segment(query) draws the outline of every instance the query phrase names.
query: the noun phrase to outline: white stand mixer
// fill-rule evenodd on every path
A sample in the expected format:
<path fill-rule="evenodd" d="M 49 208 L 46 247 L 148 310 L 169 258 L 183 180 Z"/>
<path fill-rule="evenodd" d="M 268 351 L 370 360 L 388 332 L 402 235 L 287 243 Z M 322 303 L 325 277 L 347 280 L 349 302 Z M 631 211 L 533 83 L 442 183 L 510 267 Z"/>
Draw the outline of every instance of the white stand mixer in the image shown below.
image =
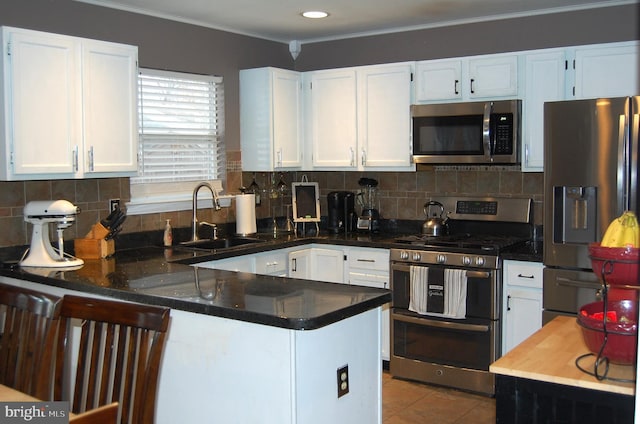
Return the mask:
<path fill-rule="evenodd" d="M 27 267 L 60 268 L 78 267 L 84 264 L 83 260 L 70 255 L 65 255 L 64 250 L 63 230 L 73 225 L 80 209 L 66 200 L 56 200 L 54 201 L 34 201 L 27 203 L 24 209 L 24 220 L 33 224 L 33 229 L 30 248 L 27 257 L 20 262 L 20 266 Z M 57 223 L 58 248 L 56 249 L 51 245 L 48 224 Z"/>

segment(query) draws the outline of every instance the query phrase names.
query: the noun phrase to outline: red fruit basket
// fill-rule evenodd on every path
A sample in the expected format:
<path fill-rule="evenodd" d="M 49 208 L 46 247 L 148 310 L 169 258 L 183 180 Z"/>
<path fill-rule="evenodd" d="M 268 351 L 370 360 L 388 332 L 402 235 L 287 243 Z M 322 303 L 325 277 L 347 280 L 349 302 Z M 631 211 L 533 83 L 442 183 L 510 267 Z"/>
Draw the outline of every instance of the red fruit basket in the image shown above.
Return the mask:
<path fill-rule="evenodd" d="M 600 301 L 587 304 L 581 307 L 578 315 L 577 322 L 581 326 L 583 338 L 589 351 L 597 355 L 608 358 L 613 363 L 626 365 L 635 364 L 637 348 L 637 319 L 638 310 L 636 301 L 631 300 L 607 301 L 607 320 L 603 319 L 602 315 L 604 311 L 604 302 Z M 605 341 L 605 331 L 607 336 Z"/>
<path fill-rule="evenodd" d="M 588 247 L 589 255 L 594 273 L 602 280 L 611 285 L 625 285 L 636 286 L 640 285 L 640 248 L 622 247 L 604 247 L 597 243 L 590 243 Z"/>

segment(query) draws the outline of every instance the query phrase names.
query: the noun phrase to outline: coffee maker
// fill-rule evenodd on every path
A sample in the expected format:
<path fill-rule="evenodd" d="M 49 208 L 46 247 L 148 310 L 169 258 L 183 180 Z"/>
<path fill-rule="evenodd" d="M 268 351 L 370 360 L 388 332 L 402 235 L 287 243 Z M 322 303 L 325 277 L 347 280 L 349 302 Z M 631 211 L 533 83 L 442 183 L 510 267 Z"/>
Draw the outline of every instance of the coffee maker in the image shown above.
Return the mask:
<path fill-rule="evenodd" d="M 343 191 L 335 191 L 329 193 L 327 196 L 328 214 L 328 224 L 327 228 L 330 233 L 336 234 L 342 232 L 348 233 L 354 231 L 357 217 L 355 213 L 355 196 L 353 192 Z"/>
<path fill-rule="evenodd" d="M 361 178 L 358 182 L 361 188 L 357 196 L 358 202 L 362 209 L 360 216 L 357 221 L 357 229 L 361 231 L 378 232 L 380 228 L 380 216 L 378 208 L 378 181 L 370 178 Z"/>

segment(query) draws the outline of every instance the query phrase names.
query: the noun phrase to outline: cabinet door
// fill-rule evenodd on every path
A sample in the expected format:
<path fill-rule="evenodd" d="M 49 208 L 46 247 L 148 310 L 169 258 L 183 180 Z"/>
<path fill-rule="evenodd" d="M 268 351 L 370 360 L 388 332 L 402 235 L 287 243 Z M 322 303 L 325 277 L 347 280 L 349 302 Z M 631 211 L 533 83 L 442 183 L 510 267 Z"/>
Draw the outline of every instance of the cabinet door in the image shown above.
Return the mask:
<path fill-rule="evenodd" d="M 525 59 L 525 94 L 523 104 L 523 126 L 522 171 L 542 172 L 544 160 L 544 103 L 548 101 L 556 101 L 563 100 L 565 95 L 566 61 L 564 50 L 555 50 L 542 53 L 528 54 Z"/>
<path fill-rule="evenodd" d="M 299 73 L 279 70 L 274 70 L 272 77 L 273 91 L 273 126 L 274 160 L 275 168 L 295 168 L 302 166 L 302 129 L 301 114 L 302 108 L 301 101 L 301 78 Z"/>
<path fill-rule="evenodd" d="M 515 55 L 469 59 L 468 64 L 469 78 L 468 82 L 469 86 L 469 98 L 517 96 L 518 92 L 517 79 L 518 81 L 517 56 Z"/>
<path fill-rule="evenodd" d="M 599 46 L 576 48 L 575 53 L 575 80 L 574 95 L 576 99 L 586 99 L 593 98 L 637 95 L 640 91 L 640 84 L 638 80 L 639 69 L 638 60 L 638 43 L 633 43 L 607 47 Z"/>
<path fill-rule="evenodd" d="M 335 168 L 352 169 L 356 167 L 357 128 L 356 103 L 356 82 L 355 69 L 310 72 L 307 74 L 308 80 L 309 100 L 308 120 L 310 141 L 312 152 L 312 163 L 314 168 Z"/>
<path fill-rule="evenodd" d="M 308 279 L 312 278 L 311 261 L 311 251 L 310 247 L 305 249 L 302 249 L 291 252 L 288 255 L 288 271 L 289 277 L 294 278 Z"/>
<path fill-rule="evenodd" d="M 462 60 L 431 60 L 427 61 L 418 62 L 416 66 L 416 102 L 425 102 L 441 100 L 458 100 L 462 99 Z"/>
<path fill-rule="evenodd" d="M 542 327 L 542 290 L 526 288 L 508 288 L 505 295 L 507 305 L 505 316 L 505 334 L 504 339 L 503 354 L 507 352 L 530 336 L 536 331 Z"/>
<path fill-rule="evenodd" d="M 344 254 L 341 249 L 337 250 L 321 248 L 312 248 L 312 273 L 313 279 L 320 281 L 339 283 L 344 283 Z"/>
<path fill-rule="evenodd" d="M 6 163 L 2 171 L 5 179 L 18 179 L 37 174 L 45 176 L 60 175 L 72 176 L 77 169 L 76 154 L 81 135 L 78 131 L 81 117 L 80 102 L 80 61 L 77 41 L 72 38 L 37 32 L 18 30 L 14 32 L 4 27 L 5 53 L 3 58 L 5 109 L 5 132 L 3 136 L 6 149 Z"/>
<path fill-rule="evenodd" d="M 411 65 L 407 64 L 402 65 L 366 67 L 358 70 L 358 143 L 360 166 L 365 168 L 378 167 L 411 167 L 411 122 L 409 118 L 409 112 L 411 101 Z"/>
<path fill-rule="evenodd" d="M 503 355 L 542 327 L 543 297 L 543 267 L 542 263 L 514 261 L 505 261 L 503 271 L 504 286 L 503 305 L 503 322 L 502 351 Z"/>
<path fill-rule="evenodd" d="M 137 109 L 137 47 L 87 40 L 83 40 L 82 46 L 83 66 L 82 84 L 83 88 L 84 134 L 84 173 L 116 173 L 124 175 L 132 175 L 137 172 L 138 134 Z"/>

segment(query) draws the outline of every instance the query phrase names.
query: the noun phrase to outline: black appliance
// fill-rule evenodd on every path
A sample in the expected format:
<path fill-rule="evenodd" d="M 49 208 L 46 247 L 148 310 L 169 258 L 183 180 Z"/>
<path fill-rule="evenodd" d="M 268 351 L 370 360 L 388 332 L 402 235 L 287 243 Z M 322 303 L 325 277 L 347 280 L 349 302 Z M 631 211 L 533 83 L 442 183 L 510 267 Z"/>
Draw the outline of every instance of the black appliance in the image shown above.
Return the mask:
<path fill-rule="evenodd" d="M 509 198 L 459 198 L 447 197 L 436 199 L 441 203 L 448 218 L 449 234 L 440 236 L 418 234 L 397 239 L 403 246 L 391 249 L 390 258 L 392 300 L 391 319 L 391 332 L 392 348 L 390 360 L 390 372 L 393 376 L 492 395 L 495 391 L 495 377 L 488 368 L 501 354 L 501 341 L 502 261 L 500 254 L 504 249 L 526 243 L 530 236 L 532 218 L 532 200 Z M 446 292 L 455 293 L 458 307 L 455 314 L 450 312 L 453 302 L 447 302 Z M 443 309 L 415 309 L 416 301 L 424 300 L 425 295 L 427 305 Z M 449 278 L 452 274 L 464 279 L 462 286 L 454 285 Z M 443 308 L 443 303 L 448 305 L 449 311 Z"/>
<path fill-rule="evenodd" d="M 448 103 L 442 104 L 416 105 L 411 106 L 411 113 L 413 129 L 413 161 L 417 164 L 515 164 L 520 162 L 521 128 L 520 122 L 521 112 L 521 100 L 504 100 L 502 101 Z"/>
<path fill-rule="evenodd" d="M 327 196 L 328 214 L 328 224 L 327 228 L 330 233 L 339 233 L 344 232 L 348 233 L 354 231 L 357 218 L 355 211 L 355 195 L 353 192 L 343 191 L 335 191 L 329 193 Z"/>

